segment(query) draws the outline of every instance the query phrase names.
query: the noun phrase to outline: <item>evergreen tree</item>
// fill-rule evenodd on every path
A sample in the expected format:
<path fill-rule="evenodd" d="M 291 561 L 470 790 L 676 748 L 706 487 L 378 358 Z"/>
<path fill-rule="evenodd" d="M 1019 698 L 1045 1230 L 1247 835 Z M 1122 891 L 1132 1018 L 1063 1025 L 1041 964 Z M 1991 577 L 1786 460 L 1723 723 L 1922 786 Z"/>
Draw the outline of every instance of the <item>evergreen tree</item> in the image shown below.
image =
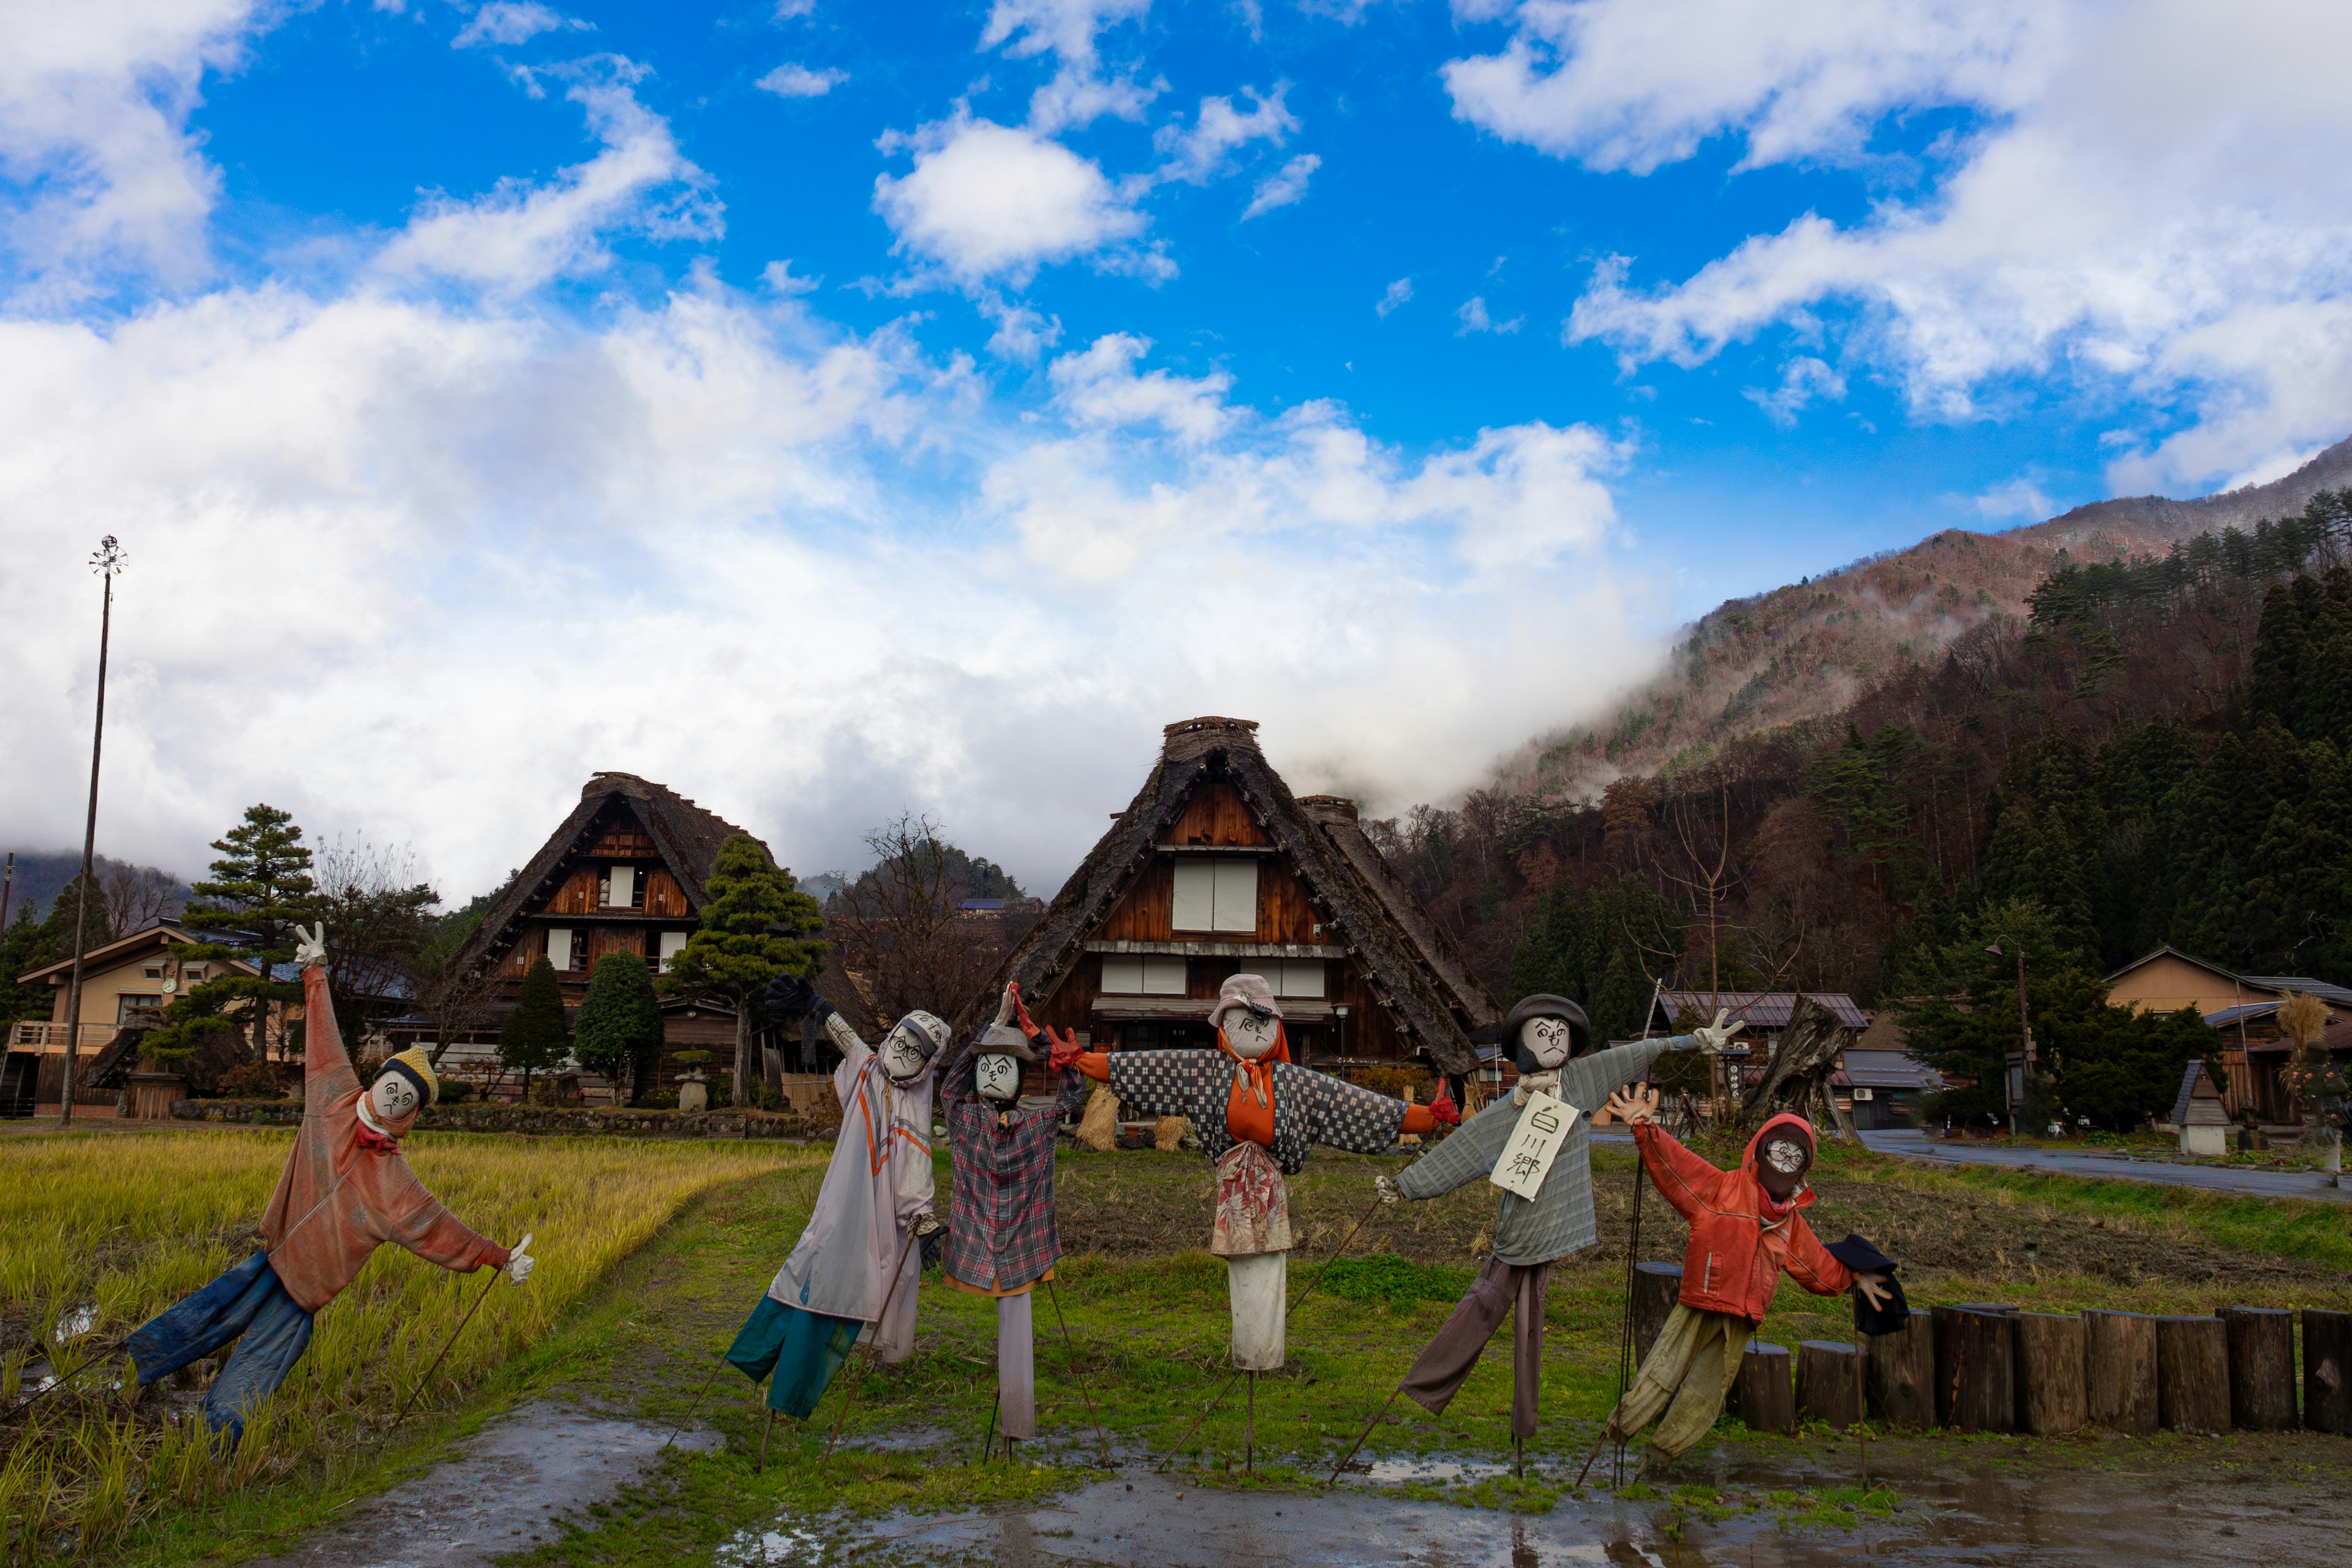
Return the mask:
<path fill-rule="evenodd" d="M 523 1073 L 523 1100 L 528 1104 L 532 1073 L 554 1068 L 563 1058 L 568 1042 L 564 1002 L 556 971 L 543 954 L 533 962 L 518 990 L 515 1005 L 500 1029 L 498 1050 L 501 1067 Z"/>
<path fill-rule="evenodd" d="M 1513 998 L 1543 992 L 1566 996 L 1586 1009 L 1598 1042 L 1639 1035 L 1654 992 L 1649 974 L 1662 969 L 1684 947 L 1685 931 L 1669 908 L 1643 879 L 1630 877 L 1581 892 L 1559 887 L 1542 895 L 1529 933 L 1514 948 L 1507 986 Z"/>
<path fill-rule="evenodd" d="M 799 890 L 789 871 L 778 867 L 762 846 L 746 835 L 735 834 L 720 844 L 707 887 L 711 899 L 701 913 L 701 924 L 673 960 L 668 982 L 675 988 L 724 997 L 732 1005 L 737 1019 L 733 1092 L 738 1105 L 748 1101 L 752 1073 L 753 1022 L 761 994 L 771 982 L 783 975 L 805 976 L 813 973 L 827 944 L 813 939 L 824 922 L 815 900 Z"/>
<path fill-rule="evenodd" d="M 166 1009 L 166 1050 L 194 1049 L 202 1039 L 219 1036 L 232 1005 L 247 1024 L 252 1059 L 262 1060 L 267 1052 L 267 1019 L 271 1005 L 300 1003 L 299 982 L 278 977 L 277 967 L 289 963 L 295 955 L 294 925 L 317 916 L 320 904 L 310 871 L 311 851 L 302 844 L 302 830 L 288 813 L 258 803 L 246 810 L 240 823 L 210 846 L 222 856 L 211 864 L 212 879 L 195 882 L 181 921 L 184 931 L 214 939 L 185 950 L 189 958 L 241 960 L 259 972 L 252 976 L 226 975 L 201 984 Z"/>
<path fill-rule="evenodd" d="M 573 1058 L 583 1066 L 604 1075 L 621 1091 L 626 1076 L 632 1095 L 651 1084 L 664 1038 L 663 1022 L 650 971 L 639 955 L 615 951 L 596 960 L 578 1018 L 572 1047 Z"/>
<path fill-rule="evenodd" d="M 62 956 L 46 922 L 36 918 L 32 902 L 21 903 L 0 944 L 0 1024 L 22 1020 L 47 1020 L 53 1012 L 55 989 L 47 984 L 18 985 L 16 977 L 55 963 Z"/>

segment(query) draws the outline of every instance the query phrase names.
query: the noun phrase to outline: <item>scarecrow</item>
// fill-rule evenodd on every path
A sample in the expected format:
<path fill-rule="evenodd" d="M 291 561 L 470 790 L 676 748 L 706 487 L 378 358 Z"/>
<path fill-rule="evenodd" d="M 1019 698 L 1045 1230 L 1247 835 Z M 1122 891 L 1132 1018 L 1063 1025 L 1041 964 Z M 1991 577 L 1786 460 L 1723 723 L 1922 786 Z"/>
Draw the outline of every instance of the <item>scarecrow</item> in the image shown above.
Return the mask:
<path fill-rule="evenodd" d="M 1803 1117 L 1784 1113 L 1769 1118 L 1748 1142 L 1738 1170 L 1720 1171 L 1670 1136 L 1656 1121 L 1657 1095 L 1654 1092 L 1612 1095 L 1607 1109 L 1633 1125 L 1643 1160 L 1661 1193 L 1691 1226 L 1679 1299 L 1606 1427 L 1603 1439 L 1630 1437 L 1661 1416 L 1635 1480 L 1654 1458 L 1667 1462 L 1687 1451 L 1714 1425 L 1740 1365 L 1747 1342 L 1764 1317 L 1783 1272 L 1815 1295 L 1856 1291 L 1858 1323 L 1866 1331 L 1883 1331 L 1864 1315 L 1890 1311 L 1897 1302 L 1884 1271 L 1858 1272 L 1817 1240 L 1801 1212 L 1815 1196 L 1804 1180 L 1815 1157 L 1815 1130 Z M 1863 1262 L 1885 1262 L 1862 1237 L 1850 1237 L 1838 1248 Z"/>
<path fill-rule="evenodd" d="M 300 935 L 295 959 L 301 971 L 306 1022 L 304 1110 L 291 1152 L 260 1223 L 261 1249 L 137 1330 L 125 1341 L 143 1387 L 235 1342 L 202 1406 L 207 1427 L 234 1448 L 250 1418 L 284 1382 L 311 1340 L 314 1316 L 352 1282 L 378 1245 L 393 1243 L 457 1273 L 500 1268 L 520 1286 L 534 1268 L 527 1237 L 511 1251 L 467 1228 L 425 1189 L 401 1155 L 399 1142 L 437 1097 L 437 1079 L 425 1051 L 415 1047 L 388 1058 L 363 1089 L 339 1033 L 327 983 L 323 923 Z"/>
<path fill-rule="evenodd" d="M 1266 979 L 1238 973 L 1226 980 L 1208 1020 L 1218 1032 L 1218 1049 L 1091 1052 L 1074 1058 L 1087 1077 L 1107 1083 L 1121 1103 L 1149 1115 L 1187 1117 L 1217 1171 L 1216 1205 L 1210 1250 L 1227 1260 L 1234 1366 L 1250 1376 L 1253 1409 L 1255 1375 L 1281 1368 L 1286 1359 L 1286 1260 L 1292 1243 L 1284 1177 L 1300 1171 L 1314 1142 L 1360 1153 L 1383 1153 L 1402 1132 L 1428 1133 L 1461 1120 L 1452 1101 L 1442 1094 L 1429 1107 L 1412 1106 L 1290 1063 L 1280 1007 Z"/>
<path fill-rule="evenodd" d="M 878 1048 L 865 1042 L 828 1003 L 801 980 L 768 998 L 770 1011 L 814 1014 L 844 1058 L 832 1077 L 844 1116 L 811 1218 L 793 1250 L 725 1355 L 756 1384 L 773 1372 L 766 1399 L 769 1408 L 805 1420 L 868 1326 L 872 1353 L 890 1364 L 912 1354 L 918 1294 L 913 1282 L 902 1282 L 909 1250 L 937 1230 L 930 1142 L 936 1056 L 950 1036 L 947 1024 L 926 1011 L 909 1012 L 887 1033 Z"/>
<path fill-rule="evenodd" d="M 1076 1070 L 1063 1065 L 1054 1105 L 1026 1110 L 1018 1105 L 1024 1067 L 1041 1058 L 1033 1041 L 1043 1033 L 1050 1049 L 1061 1044 L 1029 1020 L 1014 982 L 1006 987 L 994 1020 L 950 1068 L 940 1090 L 953 1155 L 950 1212 L 943 1260 L 943 1275 L 953 1288 L 995 1299 L 998 1322 L 999 1384 L 998 1415 L 1007 1444 L 1034 1437 L 1033 1292 L 1039 1280 L 1050 1284 L 1060 1250 L 1055 1198 L 1055 1137 L 1059 1120 L 1076 1111 L 1087 1095 L 1086 1079 Z M 1066 1058 L 1077 1053 L 1074 1040 L 1057 1053 Z"/>
<path fill-rule="evenodd" d="M 1658 1057 L 1671 1051 L 1719 1051 L 1744 1026 L 1719 1010 L 1714 1024 L 1686 1036 L 1636 1042 L 1593 1053 L 1589 1021 L 1577 1003 L 1539 993 L 1519 1001 L 1504 1023 L 1503 1038 L 1516 1042 L 1518 1084 L 1397 1177 L 1381 1174 L 1375 1184 L 1385 1201 L 1434 1198 L 1482 1177 L 1501 1187 L 1492 1251 L 1454 1312 L 1413 1363 L 1397 1390 L 1433 1413 L 1442 1413 L 1459 1390 L 1507 1315 L 1515 1320 L 1512 1435 L 1519 1451 L 1536 1430 L 1541 1372 L 1541 1332 L 1549 1270 L 1555 1261 L 1597 1242 L 1589 1155 L 1588 1116 L 1610 1091 L 1646 1073 Z"/>

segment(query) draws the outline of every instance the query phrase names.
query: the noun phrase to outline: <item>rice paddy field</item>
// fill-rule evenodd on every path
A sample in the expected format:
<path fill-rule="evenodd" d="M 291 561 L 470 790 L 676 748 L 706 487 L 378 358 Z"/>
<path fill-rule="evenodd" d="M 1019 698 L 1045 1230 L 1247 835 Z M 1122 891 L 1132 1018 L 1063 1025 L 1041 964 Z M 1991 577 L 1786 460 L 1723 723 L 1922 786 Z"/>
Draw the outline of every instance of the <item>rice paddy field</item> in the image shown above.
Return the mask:
<path fill-rule="evenodd" d="M 230 1458 L 217 1456 L 197 1415 L 204 1364 L 139 1391 L 120 1345 L 130 1331 L 258 1248 L 257 1225 L 291 1144 L 287 1131 L 190 1131 L 13 1137 L 0 1142 L 0 1407 L 11 1413 L 0 1471 L 0 1564 L 104 1554 L 142 1520 L 257 1488 L 314 1483 L 321 1458 L 365 1444 L 389 1424 L 468 1309 L 479 1306 L 420 1396 L 425 1409 L 461 1398 L 488 1373 L 544 1336 L 585 1289 L 646 1241 L 698 1194 L 751 1175 L 823 1161 L 823 1152 L 751 1143 L 541 1140 L 423 1133 L 407 1140 L 408 1158 L 425 1185 L 467 1225 L 509 1246 L 531 1232 L 537 1269 L 520 1289 L 488 1272 L 457 1277 L 391 1247 L 380 1248 L 352 1288 L 319 1317 L 311 1347 Z"/>

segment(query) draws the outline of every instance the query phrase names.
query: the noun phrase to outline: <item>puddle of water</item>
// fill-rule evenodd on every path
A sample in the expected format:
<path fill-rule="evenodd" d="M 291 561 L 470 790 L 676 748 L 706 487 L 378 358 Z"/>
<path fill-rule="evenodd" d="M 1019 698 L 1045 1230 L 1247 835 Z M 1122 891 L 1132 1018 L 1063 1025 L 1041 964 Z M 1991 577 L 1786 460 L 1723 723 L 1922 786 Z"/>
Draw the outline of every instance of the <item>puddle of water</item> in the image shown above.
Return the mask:
<path fill-rule="evenodd" d="M 806 1529 L 785 1527 L 751 1536 L 747 1532 L 719 1547 L 715 1561 L 724 1568 L 780 1568 L 794 1564 L 822 1564 L 832 1559 L 834 1542 L 829 1538 Z"/>
<path fill-rule="evenodd" d="M 1376 1487 L 1457 1483 L 1503 1478 L 1513 1474 L 1513 1466 L 1504 1462 L 1453 1460 L 1400 1457 L 1374 1460 L 1366 1468 L 1351 1467 L 1351 1473 Z"/>

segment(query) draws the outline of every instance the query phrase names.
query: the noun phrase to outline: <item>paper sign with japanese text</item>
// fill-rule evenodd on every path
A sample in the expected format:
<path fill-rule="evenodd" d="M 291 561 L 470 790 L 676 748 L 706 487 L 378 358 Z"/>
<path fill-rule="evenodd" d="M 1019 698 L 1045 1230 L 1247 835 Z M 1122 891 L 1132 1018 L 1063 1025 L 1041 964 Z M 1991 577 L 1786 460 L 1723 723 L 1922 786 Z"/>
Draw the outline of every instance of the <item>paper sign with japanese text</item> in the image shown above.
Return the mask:
<path fill-rule="evenodd" d="M 1581 1110 L 1545 1091 L 1537 1091 L 1529 1099 L 1489 1177 L 1492 1184 L 1530 1201 L 1535 1199 L 1558 1152 Z"/>

